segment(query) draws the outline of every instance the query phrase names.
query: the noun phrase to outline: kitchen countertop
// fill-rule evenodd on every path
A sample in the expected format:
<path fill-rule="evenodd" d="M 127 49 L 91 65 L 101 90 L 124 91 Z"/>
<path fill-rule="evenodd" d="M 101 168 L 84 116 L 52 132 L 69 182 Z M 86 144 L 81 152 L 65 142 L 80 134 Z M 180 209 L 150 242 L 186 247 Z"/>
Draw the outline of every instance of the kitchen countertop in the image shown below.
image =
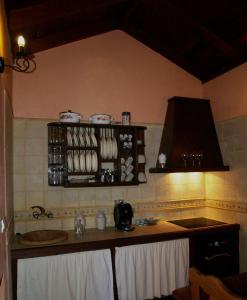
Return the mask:
<path fill-rule="evenodd" d="M 232 228 L 233 229 L 239 229 L 239 224 L 231 223 L 233 224 L 227 224 L 205 227 L 189 229 L 164 221 L 159 221 L 156 225 L 140 226 L 135 226 L 135 230 L 128 232 L 117 231 L 114 227 L 108 227 L 104 230 L 90 229 L 86 229 L 82 236 L 79 240 L 75 235 L 73 230 L 68 231 L 68 240 L 56 244 L 37 246 L 32 246 L 22 245 L 19 241 L 20 237 L 15 235 L 12 245 L 12 258 L 30 257 L 34 257 L 44 255 L 48 255 L 80 251 L 109 248 L 111 247 L 145 243 L 166 240 L 190 237 L 199 234 L 207 232 L 221 231 Z"/>

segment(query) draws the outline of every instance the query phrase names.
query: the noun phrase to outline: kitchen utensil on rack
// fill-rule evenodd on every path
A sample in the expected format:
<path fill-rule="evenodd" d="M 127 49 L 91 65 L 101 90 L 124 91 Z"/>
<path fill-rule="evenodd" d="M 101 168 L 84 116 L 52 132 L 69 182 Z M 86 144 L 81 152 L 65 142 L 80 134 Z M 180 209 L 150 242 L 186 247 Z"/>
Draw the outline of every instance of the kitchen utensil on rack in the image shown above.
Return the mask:
<path fill-rule="evenodd" d="M 73 112 L 70 110 L 69 110 L 65 112 L 60 112 L 59 115 L 60 122 L 64 122 L 79 123 L 82 118 L 82 117 L 79 113 Z"/>
<path fill-rule="evenodd" d="M 111 123 L 113 119 L 111 115 L 105 114 L 95 114 L 91 116 L 90 115 L 89 121 L 90 119 L 91 123 L 96 124 L 109 124 Z"/>

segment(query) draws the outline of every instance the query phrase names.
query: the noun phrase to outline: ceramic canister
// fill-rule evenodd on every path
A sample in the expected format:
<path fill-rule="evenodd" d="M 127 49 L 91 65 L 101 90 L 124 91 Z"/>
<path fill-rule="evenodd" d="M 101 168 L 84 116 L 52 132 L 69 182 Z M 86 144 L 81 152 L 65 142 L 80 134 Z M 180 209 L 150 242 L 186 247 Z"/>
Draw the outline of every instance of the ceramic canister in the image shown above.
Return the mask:
<path fill-rule="evenodd" d="M 96 228 L 100 230 L 104 230 L 106 226 L 106 217 L 104 213 L 105 212 L 99 211 L 96 216 Z"/>

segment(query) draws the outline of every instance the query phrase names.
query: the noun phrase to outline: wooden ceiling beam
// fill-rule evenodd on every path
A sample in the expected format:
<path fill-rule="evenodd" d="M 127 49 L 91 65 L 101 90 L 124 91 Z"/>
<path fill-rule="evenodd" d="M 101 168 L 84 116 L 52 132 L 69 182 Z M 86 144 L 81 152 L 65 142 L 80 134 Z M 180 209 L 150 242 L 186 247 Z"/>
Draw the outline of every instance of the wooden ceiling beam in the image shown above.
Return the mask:
<path fill-rule="evenodd" d="M 110 31 L 116 28 L 112 28 L 112 22 L 108 20 L 102 20 L 98 23 L 88 24 L 68 29 L 61 32 L 51 33 L 43 37 L 37 38 L 31 40 L 31 49 L 32 53 L 34 53 L 50 49 L 51 48 L 59 46 L 76 41 L 96 35 Z"/>
<path fill-rule="evenodd" d="M 100 15 L 102 11 L 106 11 L 109 9 L 117 8 L 119 6 L 123 5 L 128 0 L 104 0 L 106 1 L 92 0 L 83 1 L 75 0 L 63 0 L 65 1 L 57 0 L 47 1 L 33 5 L 27 6 L 21 9 L 13 9 L 9 11 L 9 26 L 12 31 L 14 31 L 29 28 L 33 28 L 38 26 L 42 26 L 42 24 L 51 22 L 55 22 L 56 20 L 60 20 L 67 16 L 71 18 L 75 15 L 79 15 L 82 17 L 88 18 L 94 16 Z"/>

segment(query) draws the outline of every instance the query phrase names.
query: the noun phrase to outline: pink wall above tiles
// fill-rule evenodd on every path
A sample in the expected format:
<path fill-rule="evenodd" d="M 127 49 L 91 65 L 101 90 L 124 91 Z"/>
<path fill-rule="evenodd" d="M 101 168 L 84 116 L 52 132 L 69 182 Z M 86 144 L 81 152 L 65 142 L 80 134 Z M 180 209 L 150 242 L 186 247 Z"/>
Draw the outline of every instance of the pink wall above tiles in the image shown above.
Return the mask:
<path fill-rule="evenodd" d="M 37 69 L 34 74 L 14 74 L 14 86 L 13 93 L 15 117 L 36 118 L 57 118 L 59 113 L 69 109 L 80 113 L 86 118 L 95 113 L 108 113 L 113 115 L 116 120 L 121 120 L 121 111 L 131 111 L 133 122 L 163 123 L 165 115 L 167 99 L 175 95 L 179 96 L 202 97 L 202 86 L 200 81 L 169 61 L 121 31 L 113 31 L 108 33 L 41 52 L 36 55 Z"/>
<path fill-rule="evenodd" d="M 234 69 L 203 85 L 204 97 L 210 99 L 215 120 L 221 121 L 229 119 L 235 117 L 247 114 L 247 63 L 246 63 Z"/>

